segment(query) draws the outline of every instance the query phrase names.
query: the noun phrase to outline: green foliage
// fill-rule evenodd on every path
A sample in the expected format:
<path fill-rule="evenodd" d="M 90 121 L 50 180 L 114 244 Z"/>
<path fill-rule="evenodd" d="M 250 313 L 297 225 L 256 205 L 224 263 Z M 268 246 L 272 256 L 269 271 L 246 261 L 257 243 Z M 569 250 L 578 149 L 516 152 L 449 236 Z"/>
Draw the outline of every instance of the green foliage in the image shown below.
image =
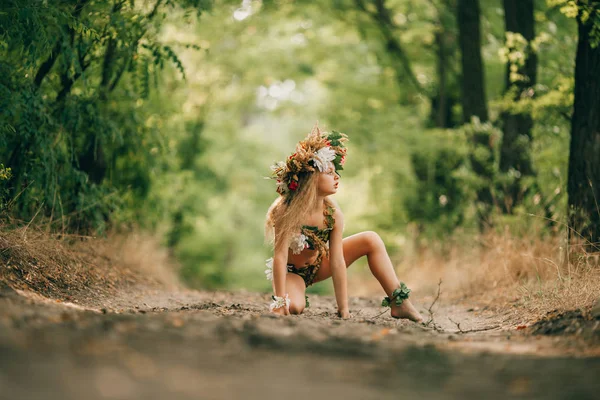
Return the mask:
<path fill-rule="evenodd" d="M 0 164 L 0 181 L 5 181 L 10 179 L 12 174 L 11 175 L 11 170 L 10 168 L 6 168 L 1 162 Z M 0 193 L 0 212 L 5 210 L 7 200 L 6 197 L 7 191 L 8 190 L 4 189 Z"/>
<path fill-rule="evenodd" d="M 101 232 L 111 226 L 142 227 L 158 231 L 181 264 L 184 278 L 198 286 L 271 289 L 261 270 L 271 250 L 262 240 L 264 214 L 276 195 L 273 184 L 264 178 L 272 161 L 284 158 L 317 121 L 326 130 L 336 129 L 349 134 L 348 157 L 337 199 L 346 217 L 345 235 L 364 230 L 378 230 L 392 252 L 402 251 L 412 224 L 419 235 L 445 241 L 459 229 L 475 229 L 481 213 L 505 226 L 524 227 L 523 213 L 536 213 L 559 219 L 564 215 L 569 123 L 573 100 L 573 57 L 577 36 L 575 23 L 567 17 L 572 1 L 556 1 L 557 8 L 537 6 L 536 39 L 526 44 L 516 36 L 507 41 L 500 3 L 481 2 L 483 50 L 491 123 L 474 122 L 451 129 L 431 129 L 442 87 L 447 91 L 449 117 L 460 115 L 460 104 L 453 104 L 460 77 L 453 3 L 444 1 L 395 0 L 386 2 L 343 0 L 302 3 L 287 1 L 170 0 L 146 2 L 79 0 L 48 2 L 36 0 L 5 0 L 0 17 L 0 177 L 0 203 L 5 214 L 28 221 L 38 212 L 52 221 L 54 228 Z M 520 178 L 513 172 L 499 173 L 497 151 L 502 140 L 496 121 L 502 112 L 531 115 L 534 119 L 532 144 L 532 158 L 537 174 L 536 187 L 526 181 L 527 193 L 513 215 L 501 215 L 503 188 Z M 518 67 L 533 52 L 539 59 L 538 84 L 515 102 L 516 93 L 504 93 L 505 61 L 510 60 Z M 446 51 L 446 83 L 441 85 L 438 59 L 442 46 Z M 309 292 L 329 291 L 326 285 L 315 285 Z M 596 22 L 597 10 L 591 10 L 587 18 Z"/>
<path fill-rule="evenodd" d="M 411 155 L 411 165 L 414 173 L 415 183 L 410 193 L 404 195 L 404 203 L 408 216 L 409 221 L 417 223 L 421 232 L 431 235 L 442 237 L 450 233 L 464 222 L 465 214 L 470 203 L 469 189 L 465 184 L 465 171 L 468 167 L 467 153 L 467 143 L 465 135 L 458 131 L 446 130 L 448 131 L 430 132 L 426 143 L 419 143 L 415 146 L 415 150 Z M 430 140 L 434 134 L 437 140 Z"/>
<path fill-rule="evenodd" d="M 471 145 L 471 169 L 477 176 L 477 182 L 473 182 L 476 190 L 489 186 L 492 181 L 496 178 L 498 169 L 498 153 L 502 132 L 490 122 L 482 123 L 478 118 L 473 117 L 471 123 L 464 125 L 462 129 L 464 130 L 466 137 Z"/>
<path fill-rule="evenodd" d="M 0 190 L 11 199 L 11 215 L 26 220 L 39 210 L 50 218 L 60 217 L 61 225 L 78 230 L 103 230 L 115 211 L 130 207 L 146 198 L 150 187 L 150 173 L 164 144 L 162 135 L 153 122 L 158 110 L 140 107 L 139 97 L 149 99 L 151 75 L 158 86 L 158 72 L 171 62 L 185 78 L 183 66 L 171 44 L 161 43 L 158 34 L 165 19 L 164 10 L 209 4 L 205 2 L 175 1 L 157 2 L 149 7 L 126 1 L 106 2 L 82 0 L 51 3 L 32 0 L 10 1 L 0 16 L 3 42 L 0 66 L 0 125 L 1 141 L 0 156 L 13 171 L 12 178 L 0 181 Z"/>
<path fill-rule="evenodd" d="M 590 44 L 593 49 L 600 45 L 600 5 L 596 2 L 591 4 L 587 1 L 565 0 L 547 0 L 548 7 L 559 7 L 561 13 L 570 18 L 579 18 L 583 24 L 591 24 L 592 26 L 590 32 Z"/>

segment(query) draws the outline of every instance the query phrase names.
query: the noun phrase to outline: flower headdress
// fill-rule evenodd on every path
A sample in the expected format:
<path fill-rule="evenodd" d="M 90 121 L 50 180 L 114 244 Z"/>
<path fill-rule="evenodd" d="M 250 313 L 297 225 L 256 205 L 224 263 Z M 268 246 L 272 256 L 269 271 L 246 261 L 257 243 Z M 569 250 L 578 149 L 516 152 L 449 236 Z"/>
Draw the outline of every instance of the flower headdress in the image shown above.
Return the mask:
<path fill-rule="evenodd" d="M 318 171 L 325 172 L 332 166 L 339 172 L 343 169 L 346 157 L 346 149 L 344 144 L 348 139 L 346 135 L 337 131 L 325 132 L 321 132 L 316 124 L 308 136 L 297 144 L 296 150 L 285 162 L 281 161 L 271 166 L 273 172 L 271 178 L 277 180 L 277 192 L 282 196 L 295 192 L 299 186 L 299 177 L 304 174 Z"/>

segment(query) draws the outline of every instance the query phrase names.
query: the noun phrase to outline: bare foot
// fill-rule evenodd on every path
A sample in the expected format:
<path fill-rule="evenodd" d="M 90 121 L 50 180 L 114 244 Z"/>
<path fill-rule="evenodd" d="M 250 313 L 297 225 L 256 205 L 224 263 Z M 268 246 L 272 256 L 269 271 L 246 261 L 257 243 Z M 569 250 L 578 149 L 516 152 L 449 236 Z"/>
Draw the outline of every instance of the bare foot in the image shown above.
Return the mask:
<path fill-rule="evenodd" d="M 407 298 L 399 307 L 393 301 L 391 308 L 391 316 L 395 318 L 406 318 L 418 323 L 424 322 L 424 319 L 420 313 L 416 309 Z"/>

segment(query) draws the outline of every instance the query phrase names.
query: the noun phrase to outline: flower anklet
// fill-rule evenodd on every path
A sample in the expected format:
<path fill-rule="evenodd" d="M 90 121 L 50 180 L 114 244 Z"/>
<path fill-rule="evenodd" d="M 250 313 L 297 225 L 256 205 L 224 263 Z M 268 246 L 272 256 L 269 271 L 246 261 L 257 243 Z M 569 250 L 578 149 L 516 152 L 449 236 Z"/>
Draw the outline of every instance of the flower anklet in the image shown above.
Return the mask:
<path fill-rule="evenodd" d="M 400 282 L 400 287 L 394 290 L 392 294 L 392 298 L 386 296 L 383 300 L 381 304 L 384 307 L 391 307 L 392 303 L 390 302 L 395 301 L 396 306 L 400 306 L 404 300 L 409 298 L 409 294 L 411 291 L 404 282 Z"/>

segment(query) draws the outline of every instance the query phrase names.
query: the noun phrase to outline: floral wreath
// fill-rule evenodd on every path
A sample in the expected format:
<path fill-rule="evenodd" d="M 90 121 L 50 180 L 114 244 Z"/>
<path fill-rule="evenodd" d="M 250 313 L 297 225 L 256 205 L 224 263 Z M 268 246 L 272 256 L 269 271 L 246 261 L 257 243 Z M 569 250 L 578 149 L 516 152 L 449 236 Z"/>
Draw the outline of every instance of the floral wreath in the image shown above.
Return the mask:
<path fill-rule="evenodd" d="M 332 165 L 338 173 L 342 170 L 345 163 L 347 149 L 345 148 L 344 143 L 348 140 L 347 136 L 343 133 L 335 131 L 327 132 L 321 132 L 316 124 L 308 136 L 297 144 L 296 150 L 285 162 L 281 161 L 271 166 L 272 174 L 271 179 L 275 179 L 277 183 L 277 191 L 281 196 L 293 194 L 299 187 L 299 176 L 306 173 L 317 172 L 315 171 L 326 172 Z"/>

